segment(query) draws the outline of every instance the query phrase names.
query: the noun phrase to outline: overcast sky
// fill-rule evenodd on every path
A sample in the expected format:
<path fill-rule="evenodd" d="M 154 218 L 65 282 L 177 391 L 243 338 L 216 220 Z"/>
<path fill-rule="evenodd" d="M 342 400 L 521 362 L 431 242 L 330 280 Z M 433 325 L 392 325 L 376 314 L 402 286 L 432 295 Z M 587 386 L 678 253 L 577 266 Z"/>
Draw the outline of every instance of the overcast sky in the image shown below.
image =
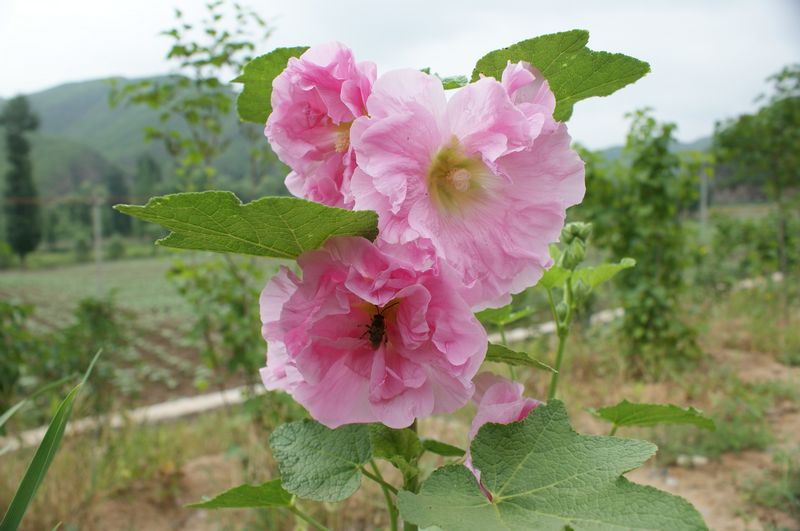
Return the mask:
<path fill-rule="evenodd" d="M 308 45 L 338 39 L 354 49 L 358 59 L 376 61 L 380 73 L 394 68 L 427 66 L 444 75 L 468 74 L 479 57 L 489 51 L 537 35 L 578 28 L 591 30 L 590 48 L 625 53 L 650 62 L 652 73 L 609 98 L 595 98 L 578 103 L 569 127 L 574 138 L 594 149 L 622 143 L 626 129 L 624 113 L 642 106 L 655 107 L 657 117 L 678 123 L 678 137 L 685 142 L 710 134 L 715 120 L 754 109 L 753 99 L 767 88 L 764 79 L 788 63 L 800 62 L 800 0 L 621 0 L 549 1 L 533 0 L 477 1 L 397 0 L 390 2 L 361 0 L 297 1 L 250 0 L 249 4 L 276 27 L 263 51 L 282 45 Z M 158 33 L 173 24 L 173 5 L 182 9 L 188 19 L 199 19 L 205 7 L 198 0 L 0 0 L 0 97 L 38 91 L 65 82 L 118 75 L 136 77 L 167 72 L 170 68 L 164 57 L 169 41 Z"/>

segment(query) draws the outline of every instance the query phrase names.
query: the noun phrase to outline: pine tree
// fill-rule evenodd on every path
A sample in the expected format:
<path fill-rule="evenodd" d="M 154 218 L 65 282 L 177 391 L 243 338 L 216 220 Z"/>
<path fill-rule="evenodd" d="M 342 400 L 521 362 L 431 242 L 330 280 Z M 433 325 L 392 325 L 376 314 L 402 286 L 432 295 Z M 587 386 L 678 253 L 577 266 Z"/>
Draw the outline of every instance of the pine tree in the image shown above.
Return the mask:
<path fill-rule="evenodd" d="M 10 168 L 7 173 L 5 192 L 6 238 L 14 253 L 18 255 L 23 265 L 26 255 L 35 250 L 41 240 L 42 232 L 37 190 L 32 177 L 32 167 L 29 155 L 30 146 L 25 136 L 26 132 L 34 130 L 38 127 L 38 118 L 31 110 L 25 96 L 17 96 L 8 102 L 0 115 L 0 123 L 5 129 L 7 156 Z"/>

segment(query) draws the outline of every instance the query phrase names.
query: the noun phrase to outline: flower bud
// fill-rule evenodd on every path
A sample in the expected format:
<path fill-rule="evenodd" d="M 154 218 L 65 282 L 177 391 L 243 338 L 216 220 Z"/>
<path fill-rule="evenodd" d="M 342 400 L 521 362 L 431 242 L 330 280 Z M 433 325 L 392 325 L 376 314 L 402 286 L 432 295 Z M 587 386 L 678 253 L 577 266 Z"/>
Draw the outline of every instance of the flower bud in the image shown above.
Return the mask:
<path fill-rule="evenodd" d="M 585 256 L 585 245 L 582 240 L 575 238 L 566 248 L 561 258 L 561 266 L 572 271 L 582 262 Z"/>
<path fill-rule="evenodd" d="M 568 306 L 564 301 L 560 301 L 556 306 L 556 315 L 559 322 L 563 322 L 566 318 L 568 311 Z"/>

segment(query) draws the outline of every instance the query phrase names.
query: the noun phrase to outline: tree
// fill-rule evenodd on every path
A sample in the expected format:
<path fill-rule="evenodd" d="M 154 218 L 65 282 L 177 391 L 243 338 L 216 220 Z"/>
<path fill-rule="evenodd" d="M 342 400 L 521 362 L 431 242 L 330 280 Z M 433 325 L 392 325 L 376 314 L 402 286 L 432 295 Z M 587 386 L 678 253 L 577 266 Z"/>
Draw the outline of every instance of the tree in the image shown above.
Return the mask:
<path fill-rule="evenodd" d="M 7 240 L 14 253 L 18 255 L 24 266 L 26 255 L 35 250 L 41 240 L 42 232 L 37 190 L 32 175 L 32 167 L 29 155 L 30 146 L 24 134 L 38 128 L 38 118 L 31 110 L 25 96 L 17 96 L 8 102 L 0 115 L 0 123 L 5 129 L 8 162 L 10 167 L 6 175 L 5 206 Z"/>
<path fill-rule="evenodd" d="M 679 304 L 680 296 L 685 286 L 683 274 L 688 258 L 682 214 L 692 206 L 696 198 L 696 176 L 669 147 L 674 143 L 674 124 L 657 122 L 646 109 L 632 114 L 632 123 L 622 155 L 611 168 L 604 167 L 599 157 L 587 157 L 587 195 L 579 212 L 594 224 L 597 244 L 611 251 L 614 258 L 633 257 L 637 262 L 636 267 L 620 277 L 618 283 L 625 312 L 622 326 L 628 353 L 636 371 L 653 373 L 664 367 L 666 361 L 692 360 L 698 352 L 695 340 L 696 333 L 684 320 Z"/>
<path fill-rule="evenodd" d="M 800 63 L 787 67 L 767 80 L 774 82 L 774 92 L 770 98 L 762 95 L 759 99 L 767 101 L 755 114 L 746 114 L 716 125 L 714 137 L 714 149 L 717 160 L 736 176 L 756 182 L 763 186 L 767 196 L 775 203 L 778 213 L 776 227 L 779 269 L 783 274 L 787 274 L 786 241 L 786 225 L 788 213 L 787 190 L 798 185 L 800 178 Z"/>
<path fill-rule="evenodd" d="M 132 226 L 130 217 L 110 209 L 115 204 L 129 202 L 129 188 L 122 171 L 119 168 L 111 167 L 106 175 L 106 185 L 108 197 L 106 201 L 107 206 L 111 214 L 110 222 L 111 228 L 111 232 L 123 235 L 130 235 Z"/>

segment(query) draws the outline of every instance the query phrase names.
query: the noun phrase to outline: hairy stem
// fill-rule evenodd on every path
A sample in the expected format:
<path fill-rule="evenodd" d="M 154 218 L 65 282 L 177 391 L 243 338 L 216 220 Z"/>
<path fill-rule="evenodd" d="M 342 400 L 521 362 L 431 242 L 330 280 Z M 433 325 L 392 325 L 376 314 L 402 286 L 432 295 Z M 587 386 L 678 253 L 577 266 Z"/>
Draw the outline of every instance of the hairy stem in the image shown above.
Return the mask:
<path fill-rule="evenodd" d="M 381 479 L 380 484 L 385 500 L 390 520 L 390 527 L 391 531 L 397 531 L 398 529 L 397 522 L 398 524 L 398 510 L 392 499 L 389 487 L 392 486 L 385 482 L 376 463 L 374 460 L 370 460 L 370 464 L 375 476 Z"/>
<path fill-rule="evenodd" d="M 558 340 L 558 345 L 556 358 L 554 368 L 558 371 L 552 374 L 548 395 L 548 401 L 553 400 L 556 396 L 566 344 L 570 329 L 574 306 L 572 288 L 572 281 L 571 276 L 566 279 L 564 301 L 567 306 L 567 312 L 563 320 L 559 318 L 553 298 L 551 289 L 547 289 L 548 298 L 556 324 Z"/>

